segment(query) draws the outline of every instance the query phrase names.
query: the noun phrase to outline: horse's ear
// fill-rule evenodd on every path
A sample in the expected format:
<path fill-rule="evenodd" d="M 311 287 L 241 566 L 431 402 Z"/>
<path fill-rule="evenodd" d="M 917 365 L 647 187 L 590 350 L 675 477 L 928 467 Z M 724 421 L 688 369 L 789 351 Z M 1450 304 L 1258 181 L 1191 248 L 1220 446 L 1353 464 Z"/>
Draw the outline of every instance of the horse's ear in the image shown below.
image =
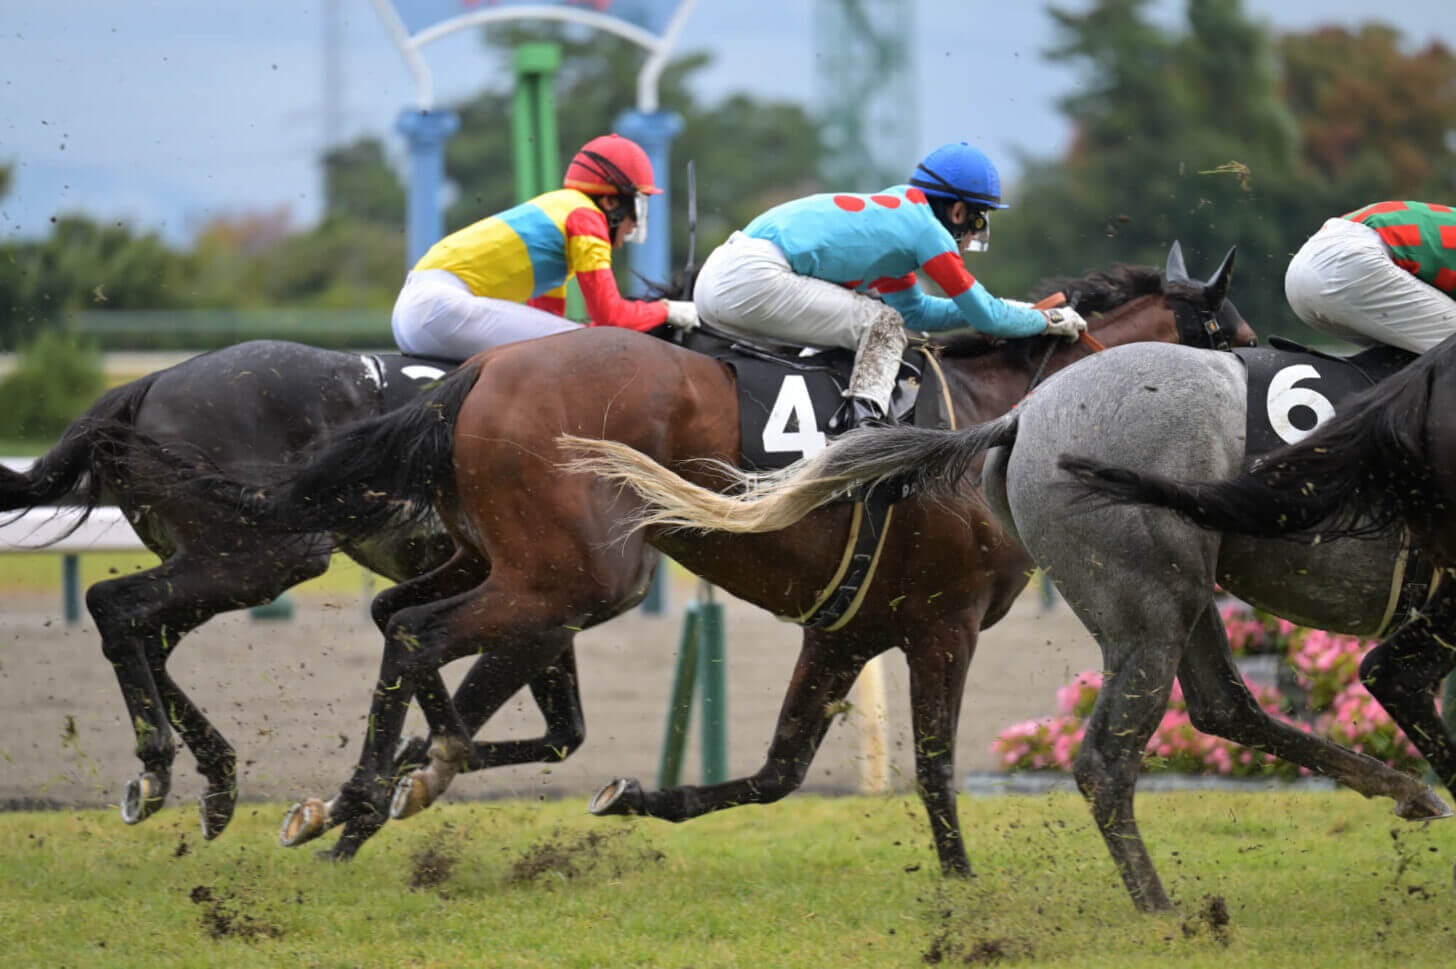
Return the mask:
<path fill-rule="evenodd" d="M 1175 282 L 1188 282 L 1189 278 L 1183 256 L 1180 243 L 1175 240 L 1170 249 L 1165 270 L 1165 280 Z"/>
<path fill-rule="evenodd" d="M 1215 310 L 1222 306 L 1230 285 L 1237 247 L 1232 245 L 1218 269 L 1205 284 L 1205 302 L 1208 307 Z"/>

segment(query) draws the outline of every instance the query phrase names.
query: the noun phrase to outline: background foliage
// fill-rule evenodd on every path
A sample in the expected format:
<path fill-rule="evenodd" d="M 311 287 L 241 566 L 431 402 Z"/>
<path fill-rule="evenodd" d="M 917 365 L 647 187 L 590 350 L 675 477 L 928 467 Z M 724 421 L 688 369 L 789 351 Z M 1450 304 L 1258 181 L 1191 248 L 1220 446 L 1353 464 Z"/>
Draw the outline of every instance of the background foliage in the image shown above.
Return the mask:
<path fill-rule="evenodd" d="M 1257 330 L 1309 337 L 1284 306 L 1282 278 L 1289 256 L 1323 220 L 1382 197 L 1453 201 L 1456 181 L 1456 55 L 1441 45 L 1409 50 L 1395 31 L 1377 24 L 1277 35 L 1249 17 L 1241 0 L 1188 0 L 1184 22 L 1169 26 L 1151 19 L 1148 0 L 1098 0 L 1082 13 L 1051 6 L 1060 41 L 1045 57 L 1080 68 L 1081 80 L 1059 105 L 1076 128 L 1060 156 L 1021 158 L 1023 175 L 1009 193 L 1016 206 L 996 219 L 993 252 L 974 258 L 971 269 L 1001 295 L 1023 295 L 1040 279 L 1120 262 L 1161 263 L 1172 240 L 1181 240 L 1194 274 L 1210 273 L 1230 245 L 1240 246 L 1234 299 Z M 0 242 L 0 349 L 9 349 L 85 310 L 87 324 L 117 311 L 321 309 L 377 313 L 377 346 L 389 343 L 387 313 L 402 277 L 404 192 L 391 134 L 337 147 L 324 157 L 326 215 L 317 226 L 294 232 L 285 210 L 219 218 L 203 227 L 187 251 L 171 249 L 155 235 L 73 213 L 58 217 L 48 238 Z M 674 146 L 675 174 L 689 158 L 698 161 L 700 214 L 698 256 L 771 204 L 819 189 L 824 152 L 819 120 L 806 105 L 737 94 L 706 104 L 694 94 L 694 79 L 712 60 L 699 51 L 675 59 L 661 79 L 662 105 L 684 117 L 684 129 Z M 524 40 L 555 40 L 565 54 L 556 89 L 563 158 L 631 106 L 640 54 L 619 38 L 552 28 L 511 27 L 483 34 L 485 44 L 501 52 Z M 508 114 L 510 78 L 504 75 L 457 105 L 463 127 L 448 145 L 446 166 L 455 193 L 446 228 L 455 229 L 514 202 Z M 674 250 L 679 263 L 686 257 L 686 192 L 674 192 Z M 309 339 L 279 318 L 276 335 Z M 967 141 L 989 137 L 966 118 Z M 0 163 L 0 199 L 9 187 L 10 169 Z"/>

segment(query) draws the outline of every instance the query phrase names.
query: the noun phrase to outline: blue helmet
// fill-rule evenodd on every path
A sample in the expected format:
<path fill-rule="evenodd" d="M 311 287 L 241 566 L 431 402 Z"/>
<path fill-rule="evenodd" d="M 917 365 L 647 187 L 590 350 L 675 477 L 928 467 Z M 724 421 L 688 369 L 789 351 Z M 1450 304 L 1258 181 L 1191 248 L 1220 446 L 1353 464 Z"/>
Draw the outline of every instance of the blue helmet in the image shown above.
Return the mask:
<path fill-rule="evenodd" d="M 974 208 L 1006 209 L 1008 205 L 1001 202 L 999 175 L 995 166 L 983 152 L 965 142 L 946 144 L 930 152 L 917 166 L 908 183 L 920 189 L 928 196 L 963 201 Z"/>

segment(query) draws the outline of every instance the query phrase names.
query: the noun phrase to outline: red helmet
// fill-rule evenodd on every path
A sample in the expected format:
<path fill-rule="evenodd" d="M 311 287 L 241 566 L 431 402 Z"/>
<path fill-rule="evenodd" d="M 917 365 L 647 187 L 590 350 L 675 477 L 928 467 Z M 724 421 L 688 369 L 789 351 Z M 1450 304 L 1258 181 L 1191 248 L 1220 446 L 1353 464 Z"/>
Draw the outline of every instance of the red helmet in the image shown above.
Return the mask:
<path fill-rule="evenodd" d="M 575 154 L 566 171 L 563 183 L 564 187 L 578 190 L 590 195 L 645 194 L 660 194 L 661 190 L 655 187 L 651 163 L 643 149 L 631 140 L 614 133 L 592 139 Z"/>

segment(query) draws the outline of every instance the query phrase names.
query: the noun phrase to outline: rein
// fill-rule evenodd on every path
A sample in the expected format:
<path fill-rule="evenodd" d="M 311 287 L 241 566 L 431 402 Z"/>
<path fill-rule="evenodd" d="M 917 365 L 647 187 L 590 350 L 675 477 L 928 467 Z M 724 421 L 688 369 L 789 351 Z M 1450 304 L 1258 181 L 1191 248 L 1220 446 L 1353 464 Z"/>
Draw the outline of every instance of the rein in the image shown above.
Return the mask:
<path fill-rule="evenodd" d="M 1049 341 L 1040 363 L 1033 374 L 1021 399 L 1028 396 L 1041 379 L 1049 362 L 1051 355 L 1057 348 L 1056 341 Z M 1056 292 L 1033 304 L 1034 309 L 1050 309 L 1065 305 L 1068 301 L 1064 292 Z M 1079 341 L 1094 353 L 1101 352 L 1107 348 L 1089 332 L 1084 330 L 1079 336 Z"/>

